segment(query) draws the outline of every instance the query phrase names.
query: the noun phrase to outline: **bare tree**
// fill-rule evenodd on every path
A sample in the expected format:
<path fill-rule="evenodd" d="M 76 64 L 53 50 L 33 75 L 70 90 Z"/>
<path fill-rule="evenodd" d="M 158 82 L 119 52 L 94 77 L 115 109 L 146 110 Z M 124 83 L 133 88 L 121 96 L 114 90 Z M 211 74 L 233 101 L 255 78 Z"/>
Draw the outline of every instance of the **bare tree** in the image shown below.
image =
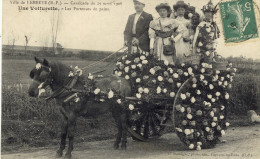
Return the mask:
<path fill-rule="evenodd" d="M 7 43 L 11 44 L 11 52 L 13 55 L 14 52 L 15 42 L 20 38 L 14 34 L 13 29 L 10 34 L 10 39 L 8 40 L 11 40 Z"/>
<path fill-rule="evenodd" d="M 57 37 L 59 29 L 60 23 L 60 12 L 59 10 L 57 11 L 53 11 L 53 13 L 51 17 L 51 24 L 52 38 L 51 36 L 52 40 L 52 50 L 54 54 L 57 53 Z"/>
<path fill-rule="evenodd" d="M 26 35 L 25 36 L 25 54 L 27 54 L 27 49 L 29 41 L 31 37 L 32 36 Z"/>

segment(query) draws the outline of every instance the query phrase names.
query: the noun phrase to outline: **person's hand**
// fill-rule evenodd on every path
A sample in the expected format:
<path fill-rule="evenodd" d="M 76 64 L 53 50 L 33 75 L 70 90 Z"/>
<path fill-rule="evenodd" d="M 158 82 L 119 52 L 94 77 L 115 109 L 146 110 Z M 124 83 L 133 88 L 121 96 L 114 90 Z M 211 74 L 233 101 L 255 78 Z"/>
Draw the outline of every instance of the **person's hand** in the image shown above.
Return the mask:
<path fill-rule="evenodd" d="M 139 40 L 137 38 L 133 38 L 132 43 L 133 45 L 137 45 L 138 47 L 139 43 Z"/>
<path fill-rule="evenodd" d="M 152 47 L 150 50 L 150 54 L 153 55 L 154 53 L 154 49 Z"/>
<path fill-rule="evenodd" d="M 128 41 L 125 41 L 124 44 L 124 46 L 128 46 Z"/>

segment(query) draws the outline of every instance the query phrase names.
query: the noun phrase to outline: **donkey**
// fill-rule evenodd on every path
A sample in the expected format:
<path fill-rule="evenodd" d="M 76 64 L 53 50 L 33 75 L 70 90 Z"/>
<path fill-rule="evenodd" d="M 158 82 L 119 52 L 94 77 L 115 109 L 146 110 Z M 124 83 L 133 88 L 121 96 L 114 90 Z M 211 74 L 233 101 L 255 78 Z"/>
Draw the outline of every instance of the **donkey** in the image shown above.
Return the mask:
<path fill-rule="evenodd" d="M 69 142 L 68 150 L 65 155 L 66 158 L 72 158 L 71 152 L 73 151 L 73 143 L 76 124 L 77 118 L 81 116 L 94 116 L 102 114 L 111 111 L 112 115 L 115 120 L 118 130 L 114 144 L 114 148 L 118 150 L 121 141 L 121 148 L 126 150 L 127 136 L 127 125 L 128 115 L 127 110 L 120 105 L 116 103 L 111 101 L 107 101 L 102 103 L 97 103 L 92 99 L 95 97 L 87 96 L 77 102 L 65 102 L 71 95 L 75 93 L 65 88 L 72 82 L 68 76 L 70 71 L 72 71 L 72 68 L 65 65 L 60 62 L 49 62 L 45 59 L 42 60 L 35 57 L 36 67 L 33 68 L 30 73 L 30 77 L 32 80 L 28 92 L 31 97 L 39 97 L 42 89 L 44 89 L 48 86 L 51 88 L 52 92 L 51 98 L 55 99 L 60 111 L 62 117 L 60 142 L 60 146 L 57 152 L 56 157 L 62 157 L 66 144 L 66 139 L 68 136 Z M 121 96 L 130 96 L 131 92 L 131 88 L 129 82 L 122 78 L 116 76 L 110 75 L 110 76 L 102 78 L 96 82 L 97 87 L 101 90 L 105 91 L 110 88 L 120 93 Z M 84 90 L 85 80 L 83 76 L 79 76 L 73 86 L 73 90 Z"/>

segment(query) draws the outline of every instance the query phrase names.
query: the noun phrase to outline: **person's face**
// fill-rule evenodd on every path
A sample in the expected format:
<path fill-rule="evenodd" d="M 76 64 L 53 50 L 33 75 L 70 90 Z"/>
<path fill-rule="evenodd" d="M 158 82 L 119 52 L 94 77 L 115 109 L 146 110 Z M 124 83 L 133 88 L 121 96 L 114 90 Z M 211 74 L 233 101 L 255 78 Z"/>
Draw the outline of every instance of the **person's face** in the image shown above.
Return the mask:
<path fill-rule="evenodd" d="M 207 21 L 211 21 L 213 18 L 213 13 L 211 12 L 205 12 L 204 14 L 205 18 Z"/>
<path fill-rule="evenodd" d="M 177 14 L 177 16 L 184 16 L 185 12 L 185 8 L 179 7 L 176 12 Z"/>
<path fill-rule="evenodd" d="M 134 7 L 137 13 L 138 12 L 142 12 L 145 5 L 139 2 L 134 2 Z"/>
<path fill-rule="evenodd" d="M 163 8 L 161 8 L 160 10 L 159 8 L 159 13 L 160 17 L 164 18 L 167 17 L 168 13 L 167 9 Z"/>

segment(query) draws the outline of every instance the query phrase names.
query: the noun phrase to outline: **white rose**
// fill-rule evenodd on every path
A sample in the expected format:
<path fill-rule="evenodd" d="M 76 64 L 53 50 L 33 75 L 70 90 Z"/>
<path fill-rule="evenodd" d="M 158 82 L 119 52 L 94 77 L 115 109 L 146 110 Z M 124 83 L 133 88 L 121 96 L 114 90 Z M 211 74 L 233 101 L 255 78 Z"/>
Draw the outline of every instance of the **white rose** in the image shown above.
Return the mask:
<path fill-rule="evenodd" d="M 120 70 L 117 74 L 118 77 L 119 75 L 119 78 L 122 74 L 122 72 Z"/>
<path fill-rule="evenodd" d="M 225 108 L 226 107 L 222 105 L 221 108 L 221 110 L 224 110 Z"/>
<path fill-rule="evenodd" d="M 210 113 L 211 118 L 212 117 L 214 117 L 214 112 L 212 110 Z"/>
<path fill-rule="evenodd" d="M 198 46 L 202 47 L 200 46 L 203 46 L 203 44 L 204 43 L 200 42 L 199 41 Z"/>
<path fill-rule="evenodd" d="M 128 60 L 127 59 L 125 63 L 128 64 L 130 64 L 132 62 Z"/>
<path fill-rule="evenodd" d="M 186 135 L 192 134 L 191 133 L 190 129 L 185 129 L 184 132 Z"/>
<path fill-rule="evenodd" d="M 220 80 L 223 81 L 224 81 L 224 77 L 220 77 Z"/>
<path fill-rule="evenodd" d="M 196 100 L 193 96 L 191 99 L 191 103 L 195 103 Z"/>
<path fill-rule="evenodd" d="M 114 97 L 114 93 L 111 89 L 108 94 L 108 98 L 110 99 Z"/>
<path fill-rule="evenodd" d="M 218 121 L 217 117 L 213 117 L 213 121 Z"/>
<path fill-rule="evenodd" d="M 230 78 L 230 74 L 227 74 L 226 77 L 229 78 Z"/>
<path fill-rule="evenodd" d="M 142 64 L 147 64 L 148 62 L 148 60 L 144 60 L 143 59 Z"/>
<path fill-rule="evenodd" d="M 201 150 L 201 146 L 197 146 L 196 150 L 200 151 Z"/>
<path fill-rule="evenodd" d="M 93 80 L 94 78 L 94 76 L 93 75 L 89 73 L 88 78 L 88 79 Z"/>
<path fill-rule="evenodd" d="M 221 130 L 221 135 L 224 136 L 225 135 L 225 131 L 223 130 Z"/>
<path fill-rule="evenodd" d="M 190 18 L 192 18 L 193 14 L 191 13 L 189 13 L 188 16 Z"/>
<path fill-rule="evenodd" d="M 237 68 L 234 68 L 234 71 L 237 72 Z"/>
<path fill-rule="evenodd" d="M 177 83 L 177 84 L 178 89 L 181 85 L 181 83 Z"/>
<path fill-rule="evenodd" d="M 218 85 L 221 86 L 222 84 L 222 82 L 220 81 L 218 81 Z"/>
<path fill-rule="evenodd" d="M 224 116 L 222 115 L 220 115 L 220 119 L 224 119 Z"/>
<path fill-rule="evenodd" d="M 218 97 L 222 94 L 220 92 L 216 92 L 216 96 Z"/>
<path fill-rule="evenodd" d="M 139 78 L 137 78 L 136 81 L 136 83 L 140 83 L 141 79 Z"/>
<path fill-rule="evenodd" d="M 161 89 L 162 91 L 161 87 L 157 87 L 156 91 L 157 89 L 157 94 L 161 93 Z"/>
<path fill-rule="evenodd" d="M 123 103 L 121 101 L 121 99 L 117 99 L 117 103 L 119 104 Z"/>
<path fill-rule="evenodd" d="M 228 84 L 228 82 L 226 81 L 224 81 L 224 86 L 227 86 Z"/>
<path fill-rule="evenodd" d="M 136 65 L 131 65 L 132 70 L 133 69 L 136 69 Z"/>
<path fill-rule="evenodd" d="M 165 87 L 163 90 L 163 93 L 167 93 L 167 89 Z"/>
<path fill-rule="evenodd" d="M 214 98 L 212 98 L 211 101 L 213 103 L 217 100 Z"/>
<path fill-rule="evenodd" d="M 199 95 L 202 93 L 200 92 L 202 91 L 198 90 L 195 92 Z"/>
<path fill-rule="evenodd" d="M 218 70 L 216 70 L 216 74 L 219 74 L 221 72 Z"/>
<path fill-rule="evenodd" d="M 200 48 L 197 48 L 197 52 L 200 53 Z"/>
<path fill-rule="evenodd" d="M 126 74 L 125 79 L 128 79 L 126 80 L 130 79 L 129 75 L 127 75 Z"/>
<path fill-rule="evenodd" d="M 208 85 L 208 81 L 205 80 L 203 81 L 204 85 Z"/>
<path fill-rule="evenodd" d="M 70 70 L 68 77 L 73 77 L 74 75 L 75 74 L 71 71 Z"/>
<path fill-rule="evenodd" d="M 204 53 L 208 56 L 211 54 L 209 53 L 211 52 L 207 51 Z"/>
<path fill-rule="evenodd" d="M 101 89 L 97 88 L 94 90 L 94 94 L 98 95 L 96 94 L 100 93 L 100 90 Z"/>
<path fill-rule="evenodd" d="M 155 69 L 151 68 L 149 72 L 153 75 L 155 74 Z"/>
<path fill-rule="evenodd" d="M 179 75 L 176 73 L 174 73 L 173 76 L 174 78 L 178 78 Z"/>
<path fill-rule="evenodd" d="M 191 67 L 188 68 L 188 73 L 191 75 L 193 75 L 193 71 Z"/>
<path fill-rule="evenodd" d="M 179 132 L 182 132 L 182 129 L 178 128 L 175 129 Z"/>
<path fill-rule="evenodd" d="M 38 70 L 41 68 L 41 63 L 37 63 L 35 67 L 37 71 Z"/>
<path fill-rule="evenodd" d="M 201 71 L 201 73 L 205 73 L 205 68 L 202 68 Z"/>
<path fill-rule="evenodd" d="M 158 81 L 163 81 L 163 77 L 162 76 L 158 76 L 157 80 L 158 78 Z"/>
<path fill-rule="evenodd" d="M 188 76 L 189 74 L 186 72 L 184 72 L 184 76 Z"/>
<path fill-rule="evenodd" d="M 211 124 L 212 127 L 215 127 L 216 125 L 215 121 L 214 123 L 213 121 Z"/>
<path fill-rule="evenodd" d="M 207 127 L 204 129 L 208 132 L 211 130 L 209 129 L 211 128 Z"/>
<path fill-rule="evenodd" d="M 134 110 L 134 105 L 133 104 L 129 104 L 129 110 Z"/>
<path fill-rule="evenodd" d="M 183 113 L 185 110 L 185 108 L 183 107 L 181 107 L 180 111 Z"/>
<path fill-rule="evenodd" d="M 188 119 L 192 119 L 192 115 L 191 114 L 187 114 L 187 117 Z"/>
<path fill-rule="evenodd" d="M 201 81 L 204 80 L 205 76 L 204 78 L 204 75 L 200 75 L 200 79 Z"/>
<path fill-rule="evenodd" d="M 141 98 L 141 94 L 139 93 L 137 93 L 136 96 L 139 100 Z"/>
<path fill-rule="evenodd" d="M 190 97 L 191 94 L 188 92 L 186 92 L 186 97 Z"/>
<path fill-rule="evenodd" d="M 144 93 L 148 94 L 149 93 L 149 89 L 148 88 L 144 88 Z"/>
<path fill-rule="evenodd" d="M 212 95 L 211 94 L 207 94 L 207 96 L 210 100 L 212 97 Z"/>
<path fill-rule="evenodd" d="M 202 145 L 202 142 L 197 142 L 197 145 L 200 146 Z"/>
<path fill-rule="evenodd" d="M 227 127 L 230 126 L 230 123 L 226 122 L 226 125 Z"/>
<path fill-rule="evenodd" d="M 180 97 L 181 97 L 182 100 L 185 100 L 186 99 L 186 95 L 181 93 Z"/>
<path fill-rule="evenodd" d="M 174 97 L 175 95 L 174 91 L 173 93 L 172 91 L 170 94 L 170 97 Z"/>
<path fill-rule="evenodd" d="M 141 68 L 142 66 L 142 64 L 140 62 L 137 66 L 137 67 Z"/>
<path fill-rule="evenodd" d="M 229 99 L 229 94 L 227 92 L 225 95 L 225 99 Z"/>
<path fill-rule="evenodd" d="M 184 67 L 185 65 L 185 63 L 182 63 L 181 66 Z"/>
<path fill-rule="evenodd" d="M 195 88 L 197 87 L 197 84 L 192 84 L 192 87 Z"/>
<path fill-rule="evenodd" d="M 139 87 L 138 90 L 139 93 L 143 93 L 143 91 L 144 91 L 142 87 Z"/>
<path fill-rule="evenodd" d="M 211 90 L 215 87 L 211 84 L 210 83 L 209 87 Z"/>
<path fill-rule="evenodd" d="M 190 144 L 189 147 L 189 149 L 194 149 L 194 144 Z"/>
<path fill-rule="evenodd" d="M 172 68 L 168 68 L 168 71 L 172 74 L 173 73 L 173 69 Z"/>
<path fill-rule="evenodd" d="M 142 55 L 140 58 L 141 60 L 145 60 L 146 58 L 146 57 Z"/>

